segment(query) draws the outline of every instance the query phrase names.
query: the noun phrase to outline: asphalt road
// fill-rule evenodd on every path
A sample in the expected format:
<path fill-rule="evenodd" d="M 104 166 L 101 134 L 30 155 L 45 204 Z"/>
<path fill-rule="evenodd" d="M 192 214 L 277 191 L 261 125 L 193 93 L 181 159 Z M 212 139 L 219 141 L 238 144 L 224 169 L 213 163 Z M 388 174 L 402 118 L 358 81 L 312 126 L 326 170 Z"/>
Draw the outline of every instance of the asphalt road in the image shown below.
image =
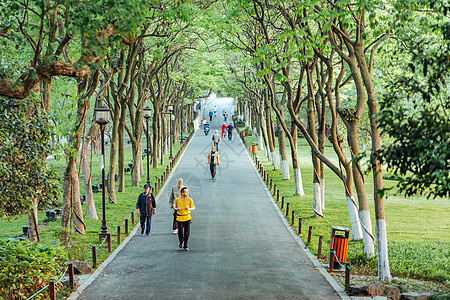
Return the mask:
<path fill-rule="evenodd" d="M 211 102 L 205 110 L 217 106 L 217 116 L 213 121 L 210 135 L 205 136 L 201 130 L 197 131 L 169 180 L 168 184 L 158 199 L 157 214 L 153 217 L 151 236 L 134 235 L 88 286 L 83 288 L 77 299 L 342 299 L 287 229 L 236 134 L 232 141 L 224 140 L 220 145 L 220 163 L 215 180 L 211 180 L 206 162 L 206 156 L 212 144 L 211 135 L 223 124 L 222 107 L 231 112 L 233 100 L 221 98 Z M 183 178 L 197 209 L 192 212 L 191 233 L 188 252 L 178 248 L 178 237 L 172 233 L 172 217 L 168 202 L 170 189 L 179 177 Z"/>

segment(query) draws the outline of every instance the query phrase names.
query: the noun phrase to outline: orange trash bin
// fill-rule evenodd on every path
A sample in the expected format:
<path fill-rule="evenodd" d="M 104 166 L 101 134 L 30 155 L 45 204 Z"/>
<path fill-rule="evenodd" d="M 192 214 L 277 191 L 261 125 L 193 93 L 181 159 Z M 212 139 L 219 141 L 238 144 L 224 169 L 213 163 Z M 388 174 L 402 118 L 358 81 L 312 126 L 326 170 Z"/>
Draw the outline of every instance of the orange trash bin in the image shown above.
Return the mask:
<path fill-rule="evenodd" d="M 243 137 L 245 137 L 245 131 L 243 131 L 241 132 Z"/>
<path fill-rule="evenodd" d="M 330 260 L 330 268 L 338 270 L 342 268 L 341 265 L 345 264 L 347 257 L 347 253 L 350 229 L 340 226 L 331 226 L 330 252 L 332 250 L 336 252 L 336 257 L 334 255 L 330 256 L 333 261 L 332 266 Z M 343 232 L 343 234 L 337 234 L 338 231 Z"/>
<path fill-rule="evenodd" d="M 257 143 L 252 143 L 252 153 L 256 154 L 257 152 Z"/>

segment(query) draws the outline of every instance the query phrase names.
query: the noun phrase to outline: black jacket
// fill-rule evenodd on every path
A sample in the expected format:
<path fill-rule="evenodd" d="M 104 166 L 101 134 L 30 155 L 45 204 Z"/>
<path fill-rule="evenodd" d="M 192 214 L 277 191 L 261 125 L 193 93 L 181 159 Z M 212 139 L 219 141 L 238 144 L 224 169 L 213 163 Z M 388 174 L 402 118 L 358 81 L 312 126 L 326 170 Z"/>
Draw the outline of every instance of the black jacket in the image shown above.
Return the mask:
<path fill-rule="evenodd" d="M 140 210 L 140 215 L 143 216 L 151 216 L 153 213 L 153 209 L 156 208 L 156 202 L 154 196 L 151 192 L 150 192 L 147 197 L 144 192 L 139 195 L 136 205 L 136 208 Z"/>

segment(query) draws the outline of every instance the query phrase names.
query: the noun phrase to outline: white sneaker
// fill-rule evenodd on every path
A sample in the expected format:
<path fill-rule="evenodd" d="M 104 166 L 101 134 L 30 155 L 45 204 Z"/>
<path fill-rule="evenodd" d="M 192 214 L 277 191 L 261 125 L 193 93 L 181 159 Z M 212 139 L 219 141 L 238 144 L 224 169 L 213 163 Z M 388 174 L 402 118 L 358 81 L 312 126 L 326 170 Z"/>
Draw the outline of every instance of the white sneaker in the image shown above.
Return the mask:
<path fill-rule="evenodd" d="M 177 234 L 178 233 L 178 229 L 174 229 L 176 230 L 173 230 L 173 234 Z"/>

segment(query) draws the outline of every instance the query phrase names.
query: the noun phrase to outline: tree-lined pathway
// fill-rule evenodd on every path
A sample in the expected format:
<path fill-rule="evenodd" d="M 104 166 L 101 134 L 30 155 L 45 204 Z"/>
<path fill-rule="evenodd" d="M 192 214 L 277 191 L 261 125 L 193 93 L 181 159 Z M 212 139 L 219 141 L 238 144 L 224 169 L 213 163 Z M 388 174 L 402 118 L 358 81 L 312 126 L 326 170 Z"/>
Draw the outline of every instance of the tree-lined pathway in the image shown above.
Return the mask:
<path fill-rule="evenodd" d="M 339 295 L 329 282 L 313 263 L 286 227 L 236 134 L 232 141 L 224 140 L 220 146 L 220 163 L 215 180 L 211 180 L 206 162 L 206 156 L 212 144 L 212 134 L 223 124 L 222 111 L 224 106 L 229 113 L 234 103 L 231 99 L 217 98 L 207 105 L 205 112 L 217 105 L 217 117 L 212 123 L 210 135 L 205 136 L 202 130 L 197 131 L 171 176 L 169 182 L 158 198 L 156 214 L 152 221 L 151 237 L 136 233 L 115 257 L 87 287 L 83 286 L 78 299 L 340 299 Z M 197 209 L 192 212 L 191 234 L 188 253 L 178 248 L 178 237 L 172 233 L 172 215 L 168 203 L 170 189 L 179 177 L 183 178 Z"/>

